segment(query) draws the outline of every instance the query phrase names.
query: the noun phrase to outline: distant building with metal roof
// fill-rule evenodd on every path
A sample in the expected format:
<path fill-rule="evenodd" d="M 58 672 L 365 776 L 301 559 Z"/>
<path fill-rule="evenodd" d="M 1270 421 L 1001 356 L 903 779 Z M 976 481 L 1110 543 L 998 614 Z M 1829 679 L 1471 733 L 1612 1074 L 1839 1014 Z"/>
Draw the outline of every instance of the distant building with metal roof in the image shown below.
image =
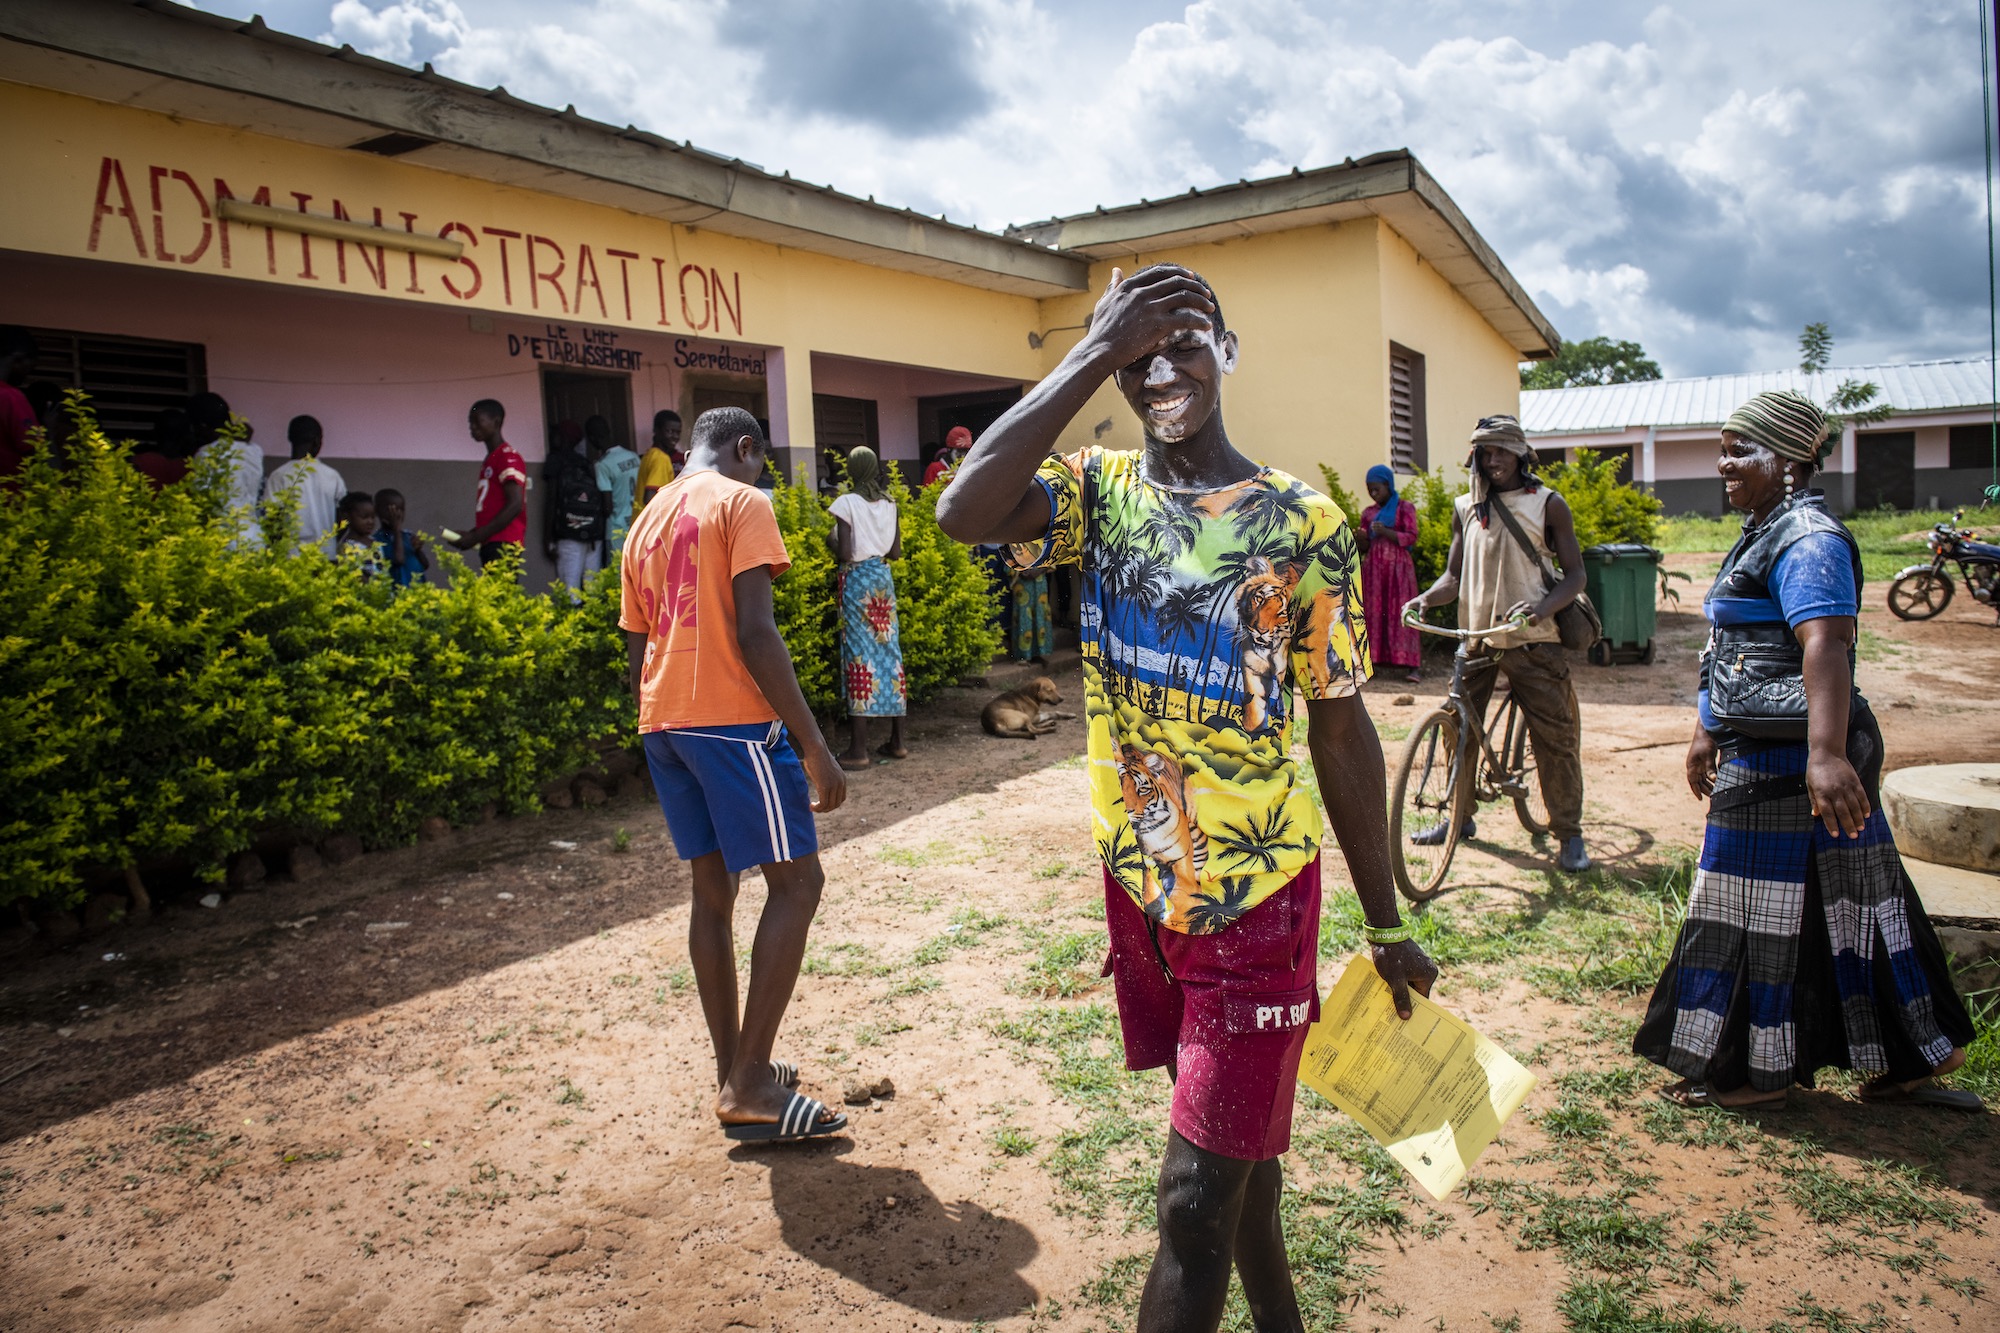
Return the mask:
<path fill-rule="evenodd" d="M 1861 426 L 1849 423 L 1826 465 L 1829 497 L 1842 509 L 1873 508 L 1886 503 L 1898 508 L 1976 503 L 1993 477 L 1994 361 L 1978 357 L 1918 362 L 1835 367 L 1813 373 L 1792 369 L 1523 391 L 1520 420 L 1543 456 L 1588 448 L 1627 455 L 1632 477 L 1661 496 L 1669 512 L 1721 513 L 1725 507 L 1714 464 L 1720 426 L 1735 408 L 1757 393 L 1789 389 L 1825 404 L 1845 380 L 1874 383 L 1879 391 L 1875 400 L 1892 408 L 1890 418 Z"/>

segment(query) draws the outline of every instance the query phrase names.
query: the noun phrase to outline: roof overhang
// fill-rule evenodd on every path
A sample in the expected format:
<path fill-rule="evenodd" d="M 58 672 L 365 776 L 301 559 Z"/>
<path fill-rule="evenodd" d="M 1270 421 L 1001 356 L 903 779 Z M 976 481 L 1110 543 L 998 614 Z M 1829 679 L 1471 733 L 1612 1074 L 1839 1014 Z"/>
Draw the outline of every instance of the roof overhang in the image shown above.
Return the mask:
<path fill-rule="evenodd" d="M 1549 359 L 1560 345 L 1555 329 L 1439 184 L 1407 150 L 1395 150 L 1336 166 L 1218 187 L 1165 200 L 1147 201 L 1008 229 L 1008 233 L 1097 260 L 1123 258 L 1176 246 L 1213 242 L 1370 216 L 1381 217 L 1451 284 L 1525 359 Z"/>
<path fill-rule="evenodd" d="M 997 235 L 810 185 L 638 130 L 591 121 L 569 108 L 559 112 L 445 78 L 277 32 L 260 21 L 227 19 L 158 0 L 0 0 L 0 79 L 334 149 L 363 148 L 454 174 L 615 207 L 638 215 L 1037 299 L 1085 290 L 1088 263 L 1019 238 Z"/>

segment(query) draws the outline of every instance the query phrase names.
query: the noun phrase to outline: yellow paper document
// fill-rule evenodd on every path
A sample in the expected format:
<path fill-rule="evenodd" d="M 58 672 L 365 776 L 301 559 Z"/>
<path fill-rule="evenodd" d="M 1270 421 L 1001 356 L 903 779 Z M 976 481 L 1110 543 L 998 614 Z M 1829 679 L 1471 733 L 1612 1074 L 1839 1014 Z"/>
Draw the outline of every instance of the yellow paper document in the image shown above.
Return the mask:
<path fill-rule="evenodd" d="M 1500 1047 L 1433 1002 L 1412 991 L 1413 1015 L 1407 1022 L 1397 1017 L 1389 990 L 1365 955 L 1353 957 L 1322 1006 L 1322 1017 L 1307 1033 L 1299 1078 L 1360 1124 L 1437 1200 L 1456 1186 L 1533 1088 L 1536 1079 Z"/>

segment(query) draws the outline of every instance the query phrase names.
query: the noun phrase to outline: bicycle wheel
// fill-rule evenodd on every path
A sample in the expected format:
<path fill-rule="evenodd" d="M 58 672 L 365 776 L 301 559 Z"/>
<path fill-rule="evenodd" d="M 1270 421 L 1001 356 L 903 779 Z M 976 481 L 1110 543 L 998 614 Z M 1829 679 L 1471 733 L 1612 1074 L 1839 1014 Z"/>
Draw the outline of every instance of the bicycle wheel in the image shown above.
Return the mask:
<path fill-rule="evenodd" d="M 1950 577 L 1932 569 L 1922 569 L 1894 580 L 1888 592 L 1888 606 L 1894 615 L 1906 621 L 1927 620 L 1940 614 L 1950 602 L 1954 589 Z"/>
<path fill-rule="evenodd" d="M 1410 734 L 1393 786 L 1389 833 L 1392 872 L 1399 890 L 1410 902 L 1424 902 L 1440 893 L 1463 825 L 1468 792 L 1458 760 L 1460 735 L 1457 713 L 1441 708 L 1428 715 Z"/>
<path fill-rule="evenodd" d="M 1497 784 L 1510 791 L 1519 821 L 1531 835 L 1546 835 L 1550 828 L 1548 811 L 1542 795 L 1532 742 L 1526 717 L 1511 694 L 1494 725 L 1493 735 L 1499 738 L 1493 749 L 1500 757 L 1506 771 L 1497 776 Z"/>

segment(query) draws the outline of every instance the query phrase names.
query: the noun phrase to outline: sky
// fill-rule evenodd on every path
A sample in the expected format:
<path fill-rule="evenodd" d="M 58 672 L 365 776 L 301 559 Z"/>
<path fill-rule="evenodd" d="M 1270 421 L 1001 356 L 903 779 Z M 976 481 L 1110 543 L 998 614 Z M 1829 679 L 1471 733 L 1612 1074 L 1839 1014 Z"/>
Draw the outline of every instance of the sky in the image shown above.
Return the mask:
<path fill-rule="evenodd" d="M 1207 0 L 518 0 L 262 0 L 270 25 L 555 106 L 641 128 L 863 196 L 992 228 L 1407 147 L 1444 186 L 1567 340 L 1600 335 L 1640 342 L 1670 376 L 1778 368 L 1797 362 L 1796 336 L 1807 321 L 1831 324 L 1837 365 L 1986 354 L 1989 338 L 1978 0 L 1684 0 L 1652 5 L 1603 0 Z M 201 0 L 201 8 L 248 18 L 255 0 Z"/>

